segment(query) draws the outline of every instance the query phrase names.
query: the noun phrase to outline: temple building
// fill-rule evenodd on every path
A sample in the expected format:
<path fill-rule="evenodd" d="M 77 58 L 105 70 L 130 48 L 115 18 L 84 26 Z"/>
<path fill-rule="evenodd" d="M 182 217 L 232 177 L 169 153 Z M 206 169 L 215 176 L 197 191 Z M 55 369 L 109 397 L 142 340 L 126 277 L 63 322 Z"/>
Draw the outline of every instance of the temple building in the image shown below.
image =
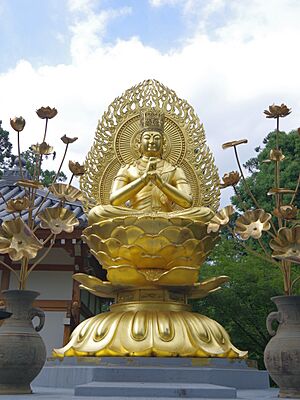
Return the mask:
<path fill-rule="evenodd" d="M 41 293 L 34 305 L 43 309 L 46 315 L 45 326 L 40 333 L 46 345 L 48 357 L 54 347 L 62 347 L 68 340 L 71 332 L 81 321 L 106 309 L 108 301 L 101 299 L 86 291 L 80 291 L 78 283 L 71 278 L 75 272 L 83 272 L 103 278 L 105 273 L 99 266 L 98 262 L 90 255 L 87 245 L 82 242 L 81 238 L 82 230 L 87 226 L 87 219 L 80 202 L 66 202 L 65 207 L 73 212 L 80 223 L 72 233 L 63 232 L 57 236 L 54 246 L 47 255 L 30 274 L 26 289 Z M 25 196 L 24 189 L 15 183 L 20 179 L 19 166 L 15 165 L 10 169 L 5 170 L 0 181 L 0 223 L 12 219 L 14 215 L 6 210 L 6 202 L 11 199 Z M 1 291 L 8 289 L 18 289 L 18 284 L 15 275 L 0 264 L 0 309 L 6 307 L 1 297 Z M 36 209 L 44 201 L 41 207 L 41 211 L 48 207 L 59 207 L 59 200 L 46 190 L 38 190 L 35 203 Z M 0 259 L 18 271 L 20 268 L 20 262 L 13 262 L 6 253 L 5 255 L 0 255 Z M 35 233 L 40 240 L 49 236 L 49 231 L 42 229 L 38 229 Z M 21 218 L 26 222 L 29 214 L 25 211 Z M 23 172 L 25 178 L 29 178 L 28 173 L 24 167 Z M 32 259 L 31 265 L 37 260 Z M 46 246 L 44 251 L 48 251 Z M 40 258 L 41 254 L 36 257 Z"/>

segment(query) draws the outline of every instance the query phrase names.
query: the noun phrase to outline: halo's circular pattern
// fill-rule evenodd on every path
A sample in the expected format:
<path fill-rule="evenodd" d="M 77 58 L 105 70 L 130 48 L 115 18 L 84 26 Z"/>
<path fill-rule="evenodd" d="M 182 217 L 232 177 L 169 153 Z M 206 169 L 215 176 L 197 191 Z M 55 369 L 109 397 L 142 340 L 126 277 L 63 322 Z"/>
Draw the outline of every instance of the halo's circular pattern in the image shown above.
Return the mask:
<path fill-rule="evenodd" d="M 140 134 L 140 119 L 139 115 L 135 115 L 124 123 L 120 127 L 116 132 L 114 142 L 116 156 L 121 165 L 130 163 L 134 159 L 139 159 L 140 154 L 136 145 Z M 183 159 L 185 158 L 186 148 L 185 138 L 182 131 L 172 119 L 166 117 L 164 128 L 165 146 L 163 154 L 163 158 L 168 160 L 172 165 L 181 165 Z"/>

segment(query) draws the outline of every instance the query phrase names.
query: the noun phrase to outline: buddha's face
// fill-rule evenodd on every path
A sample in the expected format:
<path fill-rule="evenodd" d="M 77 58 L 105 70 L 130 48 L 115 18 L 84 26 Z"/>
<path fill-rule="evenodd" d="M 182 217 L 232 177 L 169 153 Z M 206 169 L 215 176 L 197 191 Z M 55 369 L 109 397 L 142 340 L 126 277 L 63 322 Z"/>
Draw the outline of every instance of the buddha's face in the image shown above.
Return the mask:
<path fill-rule="evenodd" d="M 161 133 L 157 131 L 146 131 L 142 133 L 141 138 L 141 150 L 142 154 L 147 156 L 150 157 L 157 157 L 161 156 L 163 144 L 163 138 Z"/>

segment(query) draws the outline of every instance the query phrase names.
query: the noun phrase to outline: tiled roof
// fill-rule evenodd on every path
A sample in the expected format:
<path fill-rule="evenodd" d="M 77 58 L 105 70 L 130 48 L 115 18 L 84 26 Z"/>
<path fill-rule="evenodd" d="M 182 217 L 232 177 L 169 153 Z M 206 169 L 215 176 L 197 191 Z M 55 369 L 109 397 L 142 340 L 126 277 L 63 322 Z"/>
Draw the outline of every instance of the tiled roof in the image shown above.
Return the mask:
<path fill-rule="evenodd" d="M 18 166 L 14 166 L 11 170 L 5 170 L 1 180 L 0 181 L 0 192 L 2 195 L 0 198 L 0 222 L 6 221 L 10 220 L 14 218 L 13 214 L 6 211 L 6 206 L 5 202 L 13 198 L 23 197 L 25 194 L 25 190 L 21 187 L 15 184 L 20 179 L 19 170 Z M 80 202 L 76 201 L 77 202 L 66 202 L 63 206 L 73 212 L 79 221 L 79 227 L 85 227 L 87 224 L 87 218 L 85 214 L 82 206 Z M 59 200 L 55 196 L 50 193 L 45 201 L 42 206 L 40 212 L 46 208 L 51 207 L 59 207 Z M 44 199 L 48 192 L 47 190 L 37 190 L 35 202 L 35 211 Z M 26 222 L 28 218 L 28 212 L 23 212 L 21 216 L 24 221 Z M 28 174 L 24 170 L 24 177 L 28 179 L 29 178 Z M 34 216 L 34 210 L 33 213 Z"/>

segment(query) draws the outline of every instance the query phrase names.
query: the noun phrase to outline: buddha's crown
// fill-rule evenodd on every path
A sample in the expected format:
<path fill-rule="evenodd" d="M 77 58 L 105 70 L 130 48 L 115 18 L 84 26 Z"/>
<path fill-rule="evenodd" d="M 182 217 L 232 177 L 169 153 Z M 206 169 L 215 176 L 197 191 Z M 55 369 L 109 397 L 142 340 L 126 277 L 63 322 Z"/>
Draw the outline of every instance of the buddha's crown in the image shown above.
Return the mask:
<path fill-rule="evenodd" d="M 154 131 L 158 131 L 162 133 L 163 133 L 164 129 L 164 124 L 165 118 L 164 113 L 158 110 L 154 109 L 142 110 L 140 116 L 140 120 L 141 132 L 149 131 L 153 130 Z"/>

